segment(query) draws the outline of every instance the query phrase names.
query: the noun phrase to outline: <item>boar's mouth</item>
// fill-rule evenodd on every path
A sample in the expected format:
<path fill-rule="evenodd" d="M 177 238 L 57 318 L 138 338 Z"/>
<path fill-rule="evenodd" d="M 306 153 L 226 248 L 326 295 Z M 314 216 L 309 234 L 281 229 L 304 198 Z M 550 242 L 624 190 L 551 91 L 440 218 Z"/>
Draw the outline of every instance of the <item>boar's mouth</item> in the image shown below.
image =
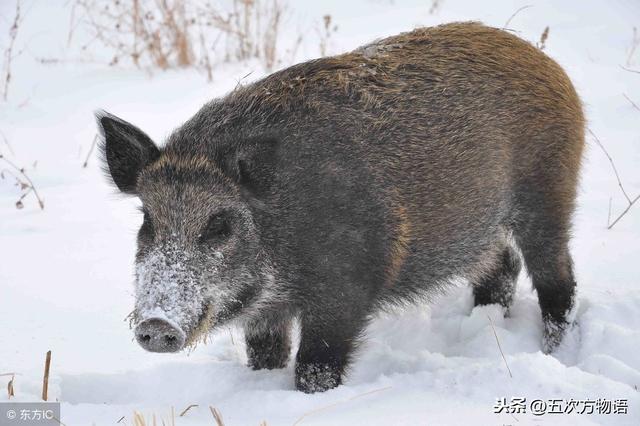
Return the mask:
<path fill-rule="evenodd" d="M 175 322 L 162 315 L 156 315 L 148 316 L 143 319 L 139 318 L 137 311 L 132 312 L 131 316 L 132 324 L 136 324 L 134 330 L 136 341 L 147 351 L 160 353 L 177 352 L 187 348 L 195 348 L 199 342 L 206 343 L 206 337 L 213 327 L 214 322 L 212 306 L 207 305 L 199 316 L 194 327 L 186 331 Z"/>
<path fill-rule="evenodd" d="M 211 308 L 207 308 L 199 317 L 195 326 L 190 331 L 186 332 L 178 325 L 169 319 L 158 316 L 149 317 L 137 323 L 134 331 L 137 342 L 147 351 L 160 353 L 177 352 L 189 347 L 194 348 L 200 341 L 205 342 L 207 336 L 213 325 L 213 317 Z"/>
<path fill-rule="evenodd" d="M 194 348 L 199 342 L 206 343 L 206 338 L 210 332 L 214 325 L 214 310 L 211 304 L 207 304 L 198 319 L 195 326 L 188 334 L 184 346 Z"/>

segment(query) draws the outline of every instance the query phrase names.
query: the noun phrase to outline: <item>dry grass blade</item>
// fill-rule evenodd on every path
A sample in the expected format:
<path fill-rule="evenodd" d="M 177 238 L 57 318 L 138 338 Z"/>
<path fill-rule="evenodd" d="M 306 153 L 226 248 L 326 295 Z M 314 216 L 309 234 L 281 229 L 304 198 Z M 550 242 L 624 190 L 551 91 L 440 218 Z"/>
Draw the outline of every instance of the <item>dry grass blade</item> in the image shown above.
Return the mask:
<path fill-rule="evenodd" d="M 85 160 L 83 164 L 83 168 L 86 168 L 88 165 L 89 160 L 91 155 L 94 150 L 98 140 L 98 136 L 97 133 L 94 137 L 92 144 Z"/>
<path fill-rule="evenodd" d="M 0 136 L 7 147 L 7 148 L 12 155 L 16 155 L 15 154 L 10 143 L 9 142 L 4 132 L 0 131 Z"/>
<path fill-rule="evenodd" d="M 13 382 L 14 384 L 15 375 L 12 375 L 12 376 L 8 383 L 7 388 L 8 395 L 8 399 L 11 399 L 14 395 L 15 397 L 14 391 L 14 387 Z"/>
<path fill-rule="evenodd" d="M 293 426 L 299 425 L 304 419 L 310 416 L 329 409 L 342 404 L 350 402 L 356 399 L 376 393 L 380 392 L 385 391 L 392 388 L 392 386 L 388 386 L 383 388 L 375 389 L 374 390 L 359 394 L 345 400 L 335 402 L 335 403 L 315 409 L 305 413 L 296 420 L 293 424 Z"/>
<path fill-rule="evenodd" d="M 179 417 L 182 417 L 192 408 L 198 407 L 198 404 L 191 404 L 182 411 L 179 415 Z"/>
<path fill-rule="evenodd" d="M 16 0 L 16 9 L 13 22 L 9 29 L 9 43 L 4 53 L 5 58 L 4 69 L 4 79 L 3 100 L 7 101 L 8 97 L 9 85 L 12 78 L 11 67 L 11 63 L 15 56 L 13 52 L 14 47 L 21 21 L 21 0 Z"/>
<path fill-rule="evenodd" d="M 640 70 L 636 70 L 620 65 L 621 68 L 626 71 L 634 73 L 640 74 Z"/>
<path fill-rule="evenodd" d="M 437 12 L 441 5 L 441 0 L 431 0 L 431 5 L 429 9 L 429 14 L 433 14 Z"/>
<path fill-rule="evenodd" d="M 510 23 L 515 17 L 518 14 L 522 11 L 529 8 L 533 7 L 533 5 L 525 5 L 516 10 L 508 19 L 503 27 L 503 29 L 507 29 Z"/>
<path fill-rule="evenodd" d="M 627 207 L 616 218 L 612 223 L 608 223 L 607 229 L 612 229 L 614 225 L 618 223 L 620 219 L 622 219 L 636 202 L 640 199 L 640 194 L 635 197 L 636 198 L 631 199 L 627 193 L 623 185 L 613 159 L 602 143 L 596 135 L 589 128 L 588 130 L 589 132 L 599 146 L 605 154 L 608 159 L 616 177 L 618 185 L 620 189 L 627 201 Z"/>
<path fill-rule="evenodd" d="M 633 33 L 631 45 L 627 59 L 626 64 L 630 65 L 635 52 L 637 48 L 640 44 L 640 36 L 636 27 L 633 27 Z"/>
<path fill-rule="evenodd" d="M 51 350 L 49 350 L 46 354 L 43 382 L 42 395 L 43 402 L 48 400 L 48 386 L 50 370 L 51 358 Z"/>
<path fill-rule="evenodd" d="M 627 206 L 617 217 L 608 227 L 608 229 L 611 229 L 621 218 L 627 214 L 627 213 L 631 208 L 640 198 L 640 194 L 637 196 L 632 200 L 631 200 Z"/>
<path fill-rule="evenodd" d="M 251 71 L 239 79 L 238 79 L 235 88 L 234 86 L 234 90 L 236 90 L 241 87 L 242 87 L 242 81 L 250 76 L 254 72 L 253 70 Z"/>
<path fill-rule="evenodd" d="M 590 129 L 587 129 L 596 142 L 600 147 L 607 157 L 611 165 L 617 180 L 619 186 L 623 194 L 629 203 L 631 201 L 625 190 L 614 162 L 612 158 L 599 139 Z"/>
<path fill-rule="evenodd" d="M 490 316 L 488 314 L 487 316 L 490 324 L 494 334 L 499 350 L 504 362 L 507 369 L 510 377 L 513 378 L 513 376 L 505 357 L 496 331 L 492 320 Z"/>
<path fill-rule="evenodd" d="M 324 57 L 329 54 L 329 45 L 333 34 L 337 32 L 338 27 L 332 24 L 332 16 L 328 14 L 323 16 L 323 24 L 321 28 L 316 30 L 319 38 L 319 42 L 320 56 Z"/>
<path fill-rule="evenodd" d="M 134 411 L 133 419 L 134 421 L 134 426 L 146 426 L 146 421 L 142 415 L 142 414 L 136 411 Z"/>
<path fill-rule="evenodd" d="M 639 111 L 640 111 L 640 107 L 625 94 L 623 92 L 623 96 L 630 102 L 633 107 Z"/>
<path fill-rule="evenodd" d="M 540 50 L 544 50 L 544 49 L 546 46 L 546 42 L 548 38 L 550 29 L 549 26 L 546 26 L 541 36 L 540 40 L 537 45 L 537 46 Z"/>
<path fill-rule="evenodd" d="M 215 408 L 211 406 L 209 406 L 211 412 L 213 416 L 217 426 L 224 426 L 224 422 L 220 412 Z"/>
<path fill-rule="evenodd" d="M 10 160 L 6 158 L 3 154 L 0 154 L 0 160 L 2 160 L 10 166 L 12 170 L 15 170 L 24 180 L 20 179 L 18 176 L 14 175 L 22 191 L 24 191 L 19 199 L 16 203 L 16 208 L 21 209 L 23 206 L 22 201 L 29 193 L 33 192 L 38 202 L 41 209 L 44 209 L 44 201 L 40 196 L 33 182 L 30 178 L 26 173 L 25 169 L 19 167 L 14 163 Z M 0 177 L 4 177 L 2 172 L 0 170 Z"/>

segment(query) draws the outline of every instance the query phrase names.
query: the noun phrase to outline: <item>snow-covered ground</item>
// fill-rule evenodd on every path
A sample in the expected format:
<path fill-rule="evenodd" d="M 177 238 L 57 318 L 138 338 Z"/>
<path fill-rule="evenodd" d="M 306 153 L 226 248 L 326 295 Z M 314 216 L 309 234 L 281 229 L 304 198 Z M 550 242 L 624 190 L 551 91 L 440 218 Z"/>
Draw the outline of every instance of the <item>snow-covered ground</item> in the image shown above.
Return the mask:
<path fill-rule="evenodd" d="M 96 130 L 92 111 L 102 107 L 134 123 L 160 141 L 207 100 L 224 94 L 252 70 L 249 80 L 265 74 L 256 63 L 217 66 L 212 84 L 196 71 L 155 73 L 77 62 L 66 48 L 70 1 L 27 2 L 27 13 L 17 44 L 29 49 L 15 61 L 8 102 L 0 102 L 0 129 L 11 145 L 11 149 L 0 139 L 0 153 L 26 168 L 44 199 L 45 210 L 39 210 L 34 198 L 26 197 L 22 211 L 13 207 L 20 193 L 9 176 L 0 181 L 0 374 L 14 372 L 15 401 L 31 401 L 39 398 L 45 351 L 53 350 L 49 397 L 62 402 L 62 420 L 66 425 L 109 424 L 133 424 L 133 410 L 168 421 L 172 406 L 177 414 L 190 404 L 200 404 L 175 421 L 177 425 L 215 424 L 208 407 L 217 407 L 228 426 L 238 425 L 347 424 L 377 425 L 501 424 L 640 424 L 640 205 L 636 205 L 611 231 L 606 229 L 610 196 L 613 217 L 627 206 L 607 158 L 590 136 L 586 151 L 572 249 L 579 288 L 577 326 L 550 357 L 541 353 L 541 322 L 537 300 L 527 276 L 521 275 L 511 317 L 504 319 L 498 306 L 473 308 L 470 289 L 463 286 L 426 304 L 383 316 L 372 323 L 344 386 L 321 394 L 308 395 L 294 391 L 292 365 L 281 371 L 251 371 L 247 367 L 241 330 L 225 329 L 189 354 L 147 354 L 136 344 L 125 320 L 133 305 L 132 268 L 136 231 L 142 220 L 134 199 L 122 199 L 106 184 L 94 152 L 86 169 L 82 167 Z M 536 42 L 547 24 L 550 29 L 545 51 L 565 67 L 584 100 L 590 128 L 609 149 L 629 196 L 640 194 L 640 113 L 622 94 L 640 105 L 640 74 L 624 70 L 632 40 L 632 26 L 640 26 L 640 4 L 635 1 L 502 1 L 444 0 L 435 14 L 429 14 L 430 1 L 330 1 L 324 2 L 292 2 L 286 37 L 312 26 L 315 19 L 329 12 L 339 27 L 331 42 L 332 53 L 348 50 L 373 39 L 422 26 L 457 20 L 478 20 L 500 28 L 515 10 L 530 3 L 508 25 L 524 38 Z M 493 414 L 497 397 L 537 399 L 628 400 L 628 414 L 531 414 Z M 0 1 L 0 45 L 4 46 L 14 2 Z M 317 55 L 312 28 L 301 52 L 305 58 Z M 10 376 L 0 376 L 0 401 L 7 401 L 6 386 Z M 69 58 L 57 64 L 40 64 L 38 57 Z M 640 47 L 628 66 L 640 70 Z M 493 321 L 505 359 L 501 355 L 489 318 Z"/>

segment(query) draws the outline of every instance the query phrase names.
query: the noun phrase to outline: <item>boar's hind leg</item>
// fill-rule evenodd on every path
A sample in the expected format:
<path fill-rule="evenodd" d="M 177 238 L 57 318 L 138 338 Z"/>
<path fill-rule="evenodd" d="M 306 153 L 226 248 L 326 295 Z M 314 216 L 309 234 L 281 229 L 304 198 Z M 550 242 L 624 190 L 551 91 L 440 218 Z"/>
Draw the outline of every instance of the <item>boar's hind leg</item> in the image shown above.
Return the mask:
<path fill-rule="evenodd" d="M 515 289 L 515 284 L 521 268 L 521 264 L 519 256 L 511 247 L 507 246 L 501 254 L 496 264 L 495 268 L 483 276 L 476 282 L 472 283 L 474 296 L 474 302 L 475 306 L 493 304 L 498 303 L 507 309 L 506 314 L 512 302 Z"/>
<path fill-rule="evenodd" d="M 266 369 L 285 368 L 289 357 L 291 346 L 290 337 L 291 321 L 287 319 L 279 318 L 266 319 L 256 320 L 245 326 L 245 339 L 249 366 L 256 370 L 261 369 Z"/>
<path fill-rule="evenodd" d="M 521 216 L 514 227 L 514 235 L 523 255 L 526 267 L 538 296 L 544 326 L 543 351 L 548 354 L 555 349 L 561 341 L 570 323 L 569 315 L 574 305 L 576 285 L 572 269 L 572 261 L 568 250 L 569 226 L 572 204 L 572 196 L 558 197 L 551 188 L 545 193 L 538 192 L 543 185 L 538 184 L 537 187 L 529 186 L 527 190 L 521 191 L 521 196 L 528 199 L 519 206 Z"/>

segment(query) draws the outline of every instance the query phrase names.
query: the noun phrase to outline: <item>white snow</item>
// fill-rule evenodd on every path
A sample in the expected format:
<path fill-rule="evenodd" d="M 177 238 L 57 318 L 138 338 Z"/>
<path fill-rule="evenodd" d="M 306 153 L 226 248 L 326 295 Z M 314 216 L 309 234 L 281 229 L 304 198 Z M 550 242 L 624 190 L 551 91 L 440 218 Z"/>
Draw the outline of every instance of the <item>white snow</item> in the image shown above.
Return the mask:
<path fill-rule="evenodd" d="M 87 168 L 81 168 L 96 130 L 93 111 L 100 107 L 138 125 L 159 142 L 207 101 L 232 89 L 243 76 L 252 81 L 265 73 L 256 63 L 226 65 L 215 69 L 212 84 L 196 71 L 147 72 L 123 68 L 108 68 L 94 61 L 78 61 L 80 53 L 66 45 L 69 16 L 69 1 L 26 2 L 27 13 L 17 44 L 27 50 L 15 62 L 8 103 L 0 101 L 0 129 L 11 145 L 10 150 L 0 138 L 0 152 L 27 169 L 46 203 L 41 212 L 34 198 L 26 197 L 22 211 L 13 207 L 20 194 L 10 177 L 0 181 L 0 374 L 14 372 L 15 401 L 39 399 L 45 352 L 53 352 L 49 396 L 62 402 L 62 421 L 67 425 L 101 424 L 133 423 L 133 410 L 167 421 L 173 406 L 177 414 L 191 404 L 200 404 L 175 421 L 177 425 L 215 424 L 208 407 L 217 407 L 228 425 L 289 425 L 364 424 L 368 425 L 513 424 L 640 424 L 640 205 L 636 205 L 611 231 L 606 229 L 610 197 L 613 218 L 627 206 L 607 158 L 592 139 L 588 137 L 572 246 L 579 291 L 575 326 L 551 357 L 541 352 L 542 326 L 537 300 L 527 276 L 521 274 L 510 317 L 504 319 L 499 306 L 473 308 L 470 288 L 462 286 L 425 304 L 382 315 L 370 325 L 343 387 L 311 396 L 293 390 L 293 364 L 279 371 L 253 371 L 247 368 L 241 332 L 236 328 L 222 330 L 188 354 L 151 354 L 138 347 L 125 319 L 133 308 L 135 235 L 142 219 L 135 199 L 118 197 L 102 175 L 95 151 Z M 471 0 L 443 0 L 436 14 L 429 14 L 429 1 L 330 1 L 324 2 L 292 2 L 285 38 L 293 39 L 300 28 L 306 35 L 298 60 L 318 55 L 313 29 L 317 18 L 328 12 L 339 27 L 329 46 L 333 53 L 352 49 L 378 38 L 423 25 L 470 19 L 501 27 L 518 7 L 534 5 L 518 13 L 508 25 L 522 37 L 536 42 L 547 25 L 551 28 L 545 51 L 565 67 L 583 99 L 590 127 L 613 157 L 628 194 L 640 194 L 640 113 L 623 95 L 640 104 L 640 75 L 625 70 L 634 27 L 640 25 L 640 4 L 630 1 L 533 1 L 475 2 Z M 628 414 L 493 414 L 498 397 L 535 399 L 628 400 Z M 14 2 L 0 2 L 0 47 L 5 45 Z M 0 401 L 6 401 L 9 376 L 0 376 Z M 640 47 L 628 66 L 640 70 Z M 60 58 L 60 63 L 42 64 L 37 59 Z"/>

